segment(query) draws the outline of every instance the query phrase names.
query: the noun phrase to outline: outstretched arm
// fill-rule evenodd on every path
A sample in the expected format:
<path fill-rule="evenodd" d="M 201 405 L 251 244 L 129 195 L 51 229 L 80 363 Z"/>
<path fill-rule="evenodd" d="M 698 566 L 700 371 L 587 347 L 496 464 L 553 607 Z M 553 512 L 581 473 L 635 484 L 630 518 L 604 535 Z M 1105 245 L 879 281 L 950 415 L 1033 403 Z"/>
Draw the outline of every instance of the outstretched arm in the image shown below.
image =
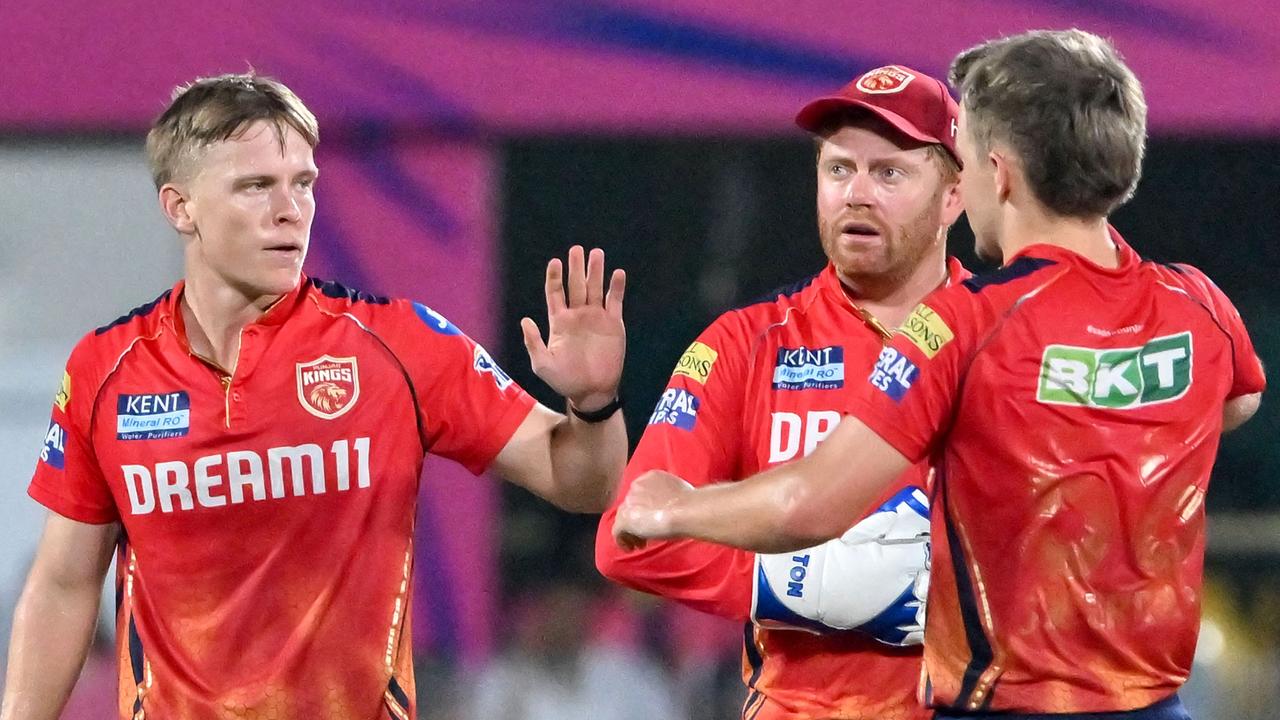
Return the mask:
<path fill-rule="evenodd" d="M 774 468 L 740 482 L 714 485 L 695 489 L 671 474 L 656 471 L 637 478 L 619 509 L 614 526 L 614 536 L 622 547 L 640 547 L 649 539 L 689 537 L 761 552 L 784 552 L 804 548 L 842 535 L 892 482 L 910 466 L 909 460 L 857 419 L 847 416 L 836 430 L 806 458 Z"/>

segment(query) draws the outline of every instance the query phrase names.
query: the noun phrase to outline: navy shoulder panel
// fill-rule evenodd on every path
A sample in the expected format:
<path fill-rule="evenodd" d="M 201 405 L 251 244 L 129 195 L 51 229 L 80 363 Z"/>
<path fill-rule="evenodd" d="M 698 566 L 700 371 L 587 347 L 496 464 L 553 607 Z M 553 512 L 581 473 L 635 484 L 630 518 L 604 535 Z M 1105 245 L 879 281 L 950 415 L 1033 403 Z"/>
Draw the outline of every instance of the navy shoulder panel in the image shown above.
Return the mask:
<path fill-rule="evenodd" d="M 734 308 L 735 309 L 741 309 L 755 305 L 774 302 L 778 297 L 788 297 L 800 293 L 811 285 L 817 278 L 820 273 L 818 273 L 794 283 L 777 288 L 765 294 L 755 298 Z"/>
<path fill-rule="evenodd" d="M 1024 256 L 1005 266 L 989 273 L 974 276 L 962 283 L 970 292 L 976 293 L 980 292 L 987 287 L 1004 284 L 1031 274 L 1044 267 L 1056 264 L 1055 261 L 1042 258 Z"/>
<path fill-rule="evenodd" d="M 310 284 L 325 296 L 336 299 L 344 299 L 354 302 L 363 302 L 381 305 L 389 304 L 389 298 L 348 288 L 334 281 L 326 281 L 314 278 L 309 278 Z"/>
<path fill-rule="evenodd" d="M 116 327 L 127 323 L 136 318 L 144 317 L 154 311 L 160 304 L 168 299 L 172 293 L 172 289 L 168 289 L 155 299 L 143 305 L 137 307 L 106 325 L 100 327 L 95 330 L 95 335 L 101 335 Z"/>

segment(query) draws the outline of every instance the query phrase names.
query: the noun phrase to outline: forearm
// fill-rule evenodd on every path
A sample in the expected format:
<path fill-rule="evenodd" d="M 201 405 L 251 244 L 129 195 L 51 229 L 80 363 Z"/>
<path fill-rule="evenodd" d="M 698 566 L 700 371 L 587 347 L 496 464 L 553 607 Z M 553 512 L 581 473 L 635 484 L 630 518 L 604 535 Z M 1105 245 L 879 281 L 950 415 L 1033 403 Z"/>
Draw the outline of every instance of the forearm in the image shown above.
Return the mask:
<path fill-rule="evenodd" d="M 908 468 L 910 462 L 861 423 L 848 417 L 809 457 L 778 466 L 740 482 L 713 485 L 680 494 L 667 510 L 670 535 L 705 540 L 765 553 L 787 552 L 802 549 L 838 537 L 865 513 L 895 478 Z"/>
<path fill-rule="evenodd" d="M 101 590 L 100 585 L 64 586 L 34 578 L 27 585 L 16 607 L 10 644 L 8 666 L 0 720 L 53 720 L 58 717 L 75 684 L 90 646 L 96 621 Z"/>
<path fill-rule="evenodd" d="M 757 552 L 774 553 L 801 549 L 833 537 L 815 534 L 816 526 L 807 527 L 791 518 L 797 511 L 806 512 L 804 505 L 806 493 L 802 467 L 799 462 L 780 466 L 740 482 L 708 485 L 682 495 L 666 510 L 672 535 L 711 542 Z"/>
<path fill-rule="evenodd" d="M 551 500 L 563 509 L 575 512 L 601 513 L 610 505 L 626 464 L 627 454 L 627 434 L 622 412 L 618 411 L 605 421 L 594 423 L 585 422 L 570 412 L 550 433 L 550 461 L 557 496 Z"/>

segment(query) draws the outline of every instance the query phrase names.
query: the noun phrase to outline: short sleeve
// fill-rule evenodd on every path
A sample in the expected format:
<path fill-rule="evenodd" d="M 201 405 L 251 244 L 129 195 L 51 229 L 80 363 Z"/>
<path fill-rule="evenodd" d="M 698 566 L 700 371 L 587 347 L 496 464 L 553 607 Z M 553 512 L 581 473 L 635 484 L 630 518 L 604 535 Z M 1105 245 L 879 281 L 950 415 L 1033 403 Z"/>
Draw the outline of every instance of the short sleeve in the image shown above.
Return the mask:
<path fill-rule="evenodd" d="M 742 415 L 747 389 L 750 343 L 740 319 L 732 312 L 712 323 L 682 354 L 650 417 L 648 425 L 628 465 L 614 503 L 602 516 L 596 539 L 596 564 L 604 575 L 627 586 L 666 597 L 714 615 L 742 620 L 749 616 L 755 555 L 730 547 L 689 540 L 653 542 L 638 551 L 624 552 L 613 543 L 612 532 L 617 509 L 634 479 L 649 470 L 665 470 L 696 486 L 740 478 L 739 458 L 742 454 Z"/>
<path fill-rule="evenodd" d="M 931 454 L 935 441 L 946 432 L 965 367 L 970 359 L 971 331 L 977 322 L 974 311 L 962 295 L 964 286 L 956 285 L 938 290 L 916 306 L 879 354 L 852 398 L 850 414 L 857 417 L 913 463 L 919 462 Z M 956 328 L 966 328 L 965 334 L 957 334 Z"/>
<path fill-rule="evenodd" d="M 62 378 L 28 492 L 31 497 L 52 511 L 70 519 L 91 524 L 104 524 L 119 520 L 118 510 L 92 447 L 91 432 L 92 407 L 95 401 L 94 382 L 89 371 L 80 367 L 78 352 L 73 352 Z"/>
<path fill-rule="evenodd" d="M 372 329 L 387 345 L 404 368 L 413 391 L 428 452 L 456 461 L 477 475 L 484 471 L 506 444 L 536 403 L 496 362 L 488 352 L 440 314 L 423 304 L 395 299 L 388 307 L 380 308 Z"/>
<path fill-rule="evenodd" d="M 629 479 L 651 469 L 659 469 L 678 475 L 694 485 L 702 485 L 736 477 L 742 432 L 741 425 L 748 361 L 743 341 L 733 336 L 731 316 L 725 316 L 705 330 L 682 354 L 649 419 L 648 424 L 626 473 Z"/>
<path fill-rule="evenodd" d="M 1233 354 L 1233 380 L 1227 399 L 1239 396 L 1262 392 L 1266 385 L 1264 369 L 1241 316 L 1236 307 L 1221 289 L 1200 270 L 1190 265 L 1178 264 L 1173 267 L 1191 284 L 1191 289 L 1213 314 L 1215 321 L 1231 339 Z"/>

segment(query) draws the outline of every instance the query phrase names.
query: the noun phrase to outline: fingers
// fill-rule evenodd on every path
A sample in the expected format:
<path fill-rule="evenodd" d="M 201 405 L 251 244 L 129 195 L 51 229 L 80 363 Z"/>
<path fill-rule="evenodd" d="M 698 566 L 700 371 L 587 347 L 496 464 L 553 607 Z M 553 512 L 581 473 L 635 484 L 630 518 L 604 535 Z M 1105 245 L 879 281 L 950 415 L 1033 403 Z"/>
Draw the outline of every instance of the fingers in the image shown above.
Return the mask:
<path fill-rule="evenodd" d="M 583 305 L 587 300 L 587 280 L 585 268 L 584 250 L 582 246 L 576 245 L 570 248 L 568 259 L 568 302 L 570 307 L 577 307 Z"/>
<path fill-rule="evenodd" d="M 599 248 L 592 248 L 588 254 L 581 245 L 571 246 L 568 254 L 567 269 L 563 267 L 559 259 L 552 259 L 547 267 L 546 289 L 548 312 L 552 313 L 567 307 L 574 308 L 586 305 L 605 306 L 615 318 L 621 318 L 623 296 L 625 292 L 625 273 L 620 269 L 614 270 L 611 276 L 607 296 L 604 285 L 605 269 L 605 252 Z M 565 288 L 567 279 L 567 295 Z"/>
<path fill-rule="evenodd" d="M 548 312 L 549 316 L 562 310 L 566 307 L 565 293 L 563 281 L 563 269 L 561 261 L 557 258 L 553 258 L 547 265 L 545 283 L 545 292 Z"/>
<path fill-rule="evenodd" d="M 586 302 L 593 306 L 600 306 L 604 297 L 603 285 L 605 260 L 604 251 L 599 248 L 593 248 L 588 255 L 586 275 L 586 287 L 587 293 Z"/>
<path fill-rule="evenodd" d="M 626 272 L 621 269 L 615 269 L 612 274 L 607 295 L 605 299 L 605 308 L 611 317 L 618 320 L 622 319 L 623 309 L 623 300 L 626 288 Z"/>
<path fill-rule="evenodd" d="M 616 544 L 622 549 L 626 551 L 632 551 L 641 549 L 645 546 L 647 541 L 643 538 L 627 532 L 619 532 L 615 531 L 614 535 Z"/>
<path fill-rule="evenodd" d="M 525 347 L 530 359 L 531 367 L 536 371 L 542 367 L 548 351 L 537 325 L 530 317 L 524 317 L 520 322 Z"/>
<path fill-rule="evenodd" d="M 616 544 L 624 550 L 629 551 L 643 548 L 647 542 L 645 538 L 631 530 L 633 523 L 633 512 L 625 500 L 616 515 L 613 530 L 613 536 Z"/>

